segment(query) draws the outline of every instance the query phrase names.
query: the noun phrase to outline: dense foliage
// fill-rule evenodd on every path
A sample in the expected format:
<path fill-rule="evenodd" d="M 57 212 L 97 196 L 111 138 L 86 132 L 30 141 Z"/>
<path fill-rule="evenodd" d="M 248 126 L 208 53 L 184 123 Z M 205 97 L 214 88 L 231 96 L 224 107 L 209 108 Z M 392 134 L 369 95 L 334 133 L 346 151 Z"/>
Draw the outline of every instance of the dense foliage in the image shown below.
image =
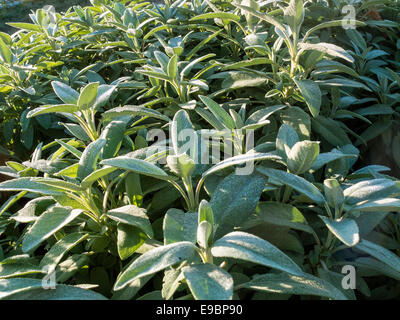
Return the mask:
<path fill-rule="evenodd" d="M 90 7 L 74 6 L 61 15 L 48 7 L 30 13 L 31 22 L 9 23 L 18 30 L 12 34 L 0 33 L 0 151 L 3 155 L 0 218 L 0 299 L 387 299 L 400 297 L 400 182 L 398 178 L 400 163 L 399 98 L 400 74 L 399 1 L 352 1 L 356 20 L 350 29 L 342 11 L 347 1 L 254 1 L 176 0 L 161 5 L 140 1 L 91 0 Z M 343 266 L 356 267 L 356 288 L 343 288 Z M 42 288 L 53 280 L 57 283 L 53 291 Z"/>
<path fill-rule="evenodd" d="M 30 22 L 29 15 L 32 10 L 35 11 L 47 5 L 52 5 L 59 12 L 68 10 L 71 6 L 80 4 L 79 5 L 83 6 L 91 4 L 88 0 L 0 0 L 0 31 L 7 32 L 7 33 L 16 31 L 11 28 L 5 23 L 14 22 Z"/>

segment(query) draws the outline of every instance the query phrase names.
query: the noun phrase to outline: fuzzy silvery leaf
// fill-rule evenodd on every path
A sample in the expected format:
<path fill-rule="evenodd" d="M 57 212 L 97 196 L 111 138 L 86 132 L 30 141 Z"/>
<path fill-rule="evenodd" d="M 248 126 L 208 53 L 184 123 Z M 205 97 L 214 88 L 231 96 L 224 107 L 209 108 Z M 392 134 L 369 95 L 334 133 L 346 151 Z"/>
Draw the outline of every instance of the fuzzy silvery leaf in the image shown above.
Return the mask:
<path fill-rule="evenodd" d="M 302 271 L 298 265 L 284 253 L 270 243 L 265 240 L 245 232 L 232 232 L 217 240 L 211 248 L 212 255 L 216 257 L 228 257 L 248 261 L 290 273 L 290 274 L 301 275 Z"/>
<path fill-rule="evenodd" d="M 170 155 L 166 158 L 167 164 L 171 171 L 181 177 L 184 178 L 191 176 L 196 166 L 195 161 L 189 157 L 185 152 L 184 154 L 176 155 Z"/>
<path fill-rule="evenodd" d="M 170 179 L 166 172 L 161 169 L 155 165 L 149 162 L 142 160 L 133 158 L 126 156 L 121 156 L 115 158 L 103 160 L 101 164 L 110 166 L 131 171 L 148 176 L 154 177 L 160 179 L 166 180 Z"/>
<path fill-rule="evenodd" d="M 354 211 L 373 212 L 377 211 L 384 212 L 399 212 L 400 210 L 400 199 L 394 198 L 386 198 L 382 199 L 378 199 L 376 200 L 363 202 L 356 204 L 347 211 Z"/>
<path fill-rule="evenodd" d="M 289 154 L 292 147 L 298 142 L 299 142 L 299 138 L 297 133 L 290 125 L 284 124 L 279 128 L 276 140 L 276 148 L 279 154 L 283 159 L 287 159 L 288 155 Z"/>
<path fill-rule="evenodd" d="M 257 171 L 267 176 L 271 179 L 273 179 L 282 184 L 288 185 L 300 193 L 303 194 L 318 204 L 324 204 L 326 201 L 319 189 L 305 179 L 293 174 L 280 170 L 263 167 L 258 167 Z"/>
<path fill-rule="evenodd" d="M 231 300 L 233 296 L 233 280 L 230 274 L 223 269 L 211 264 L 200 264 L 187 266 L 182 268 L 182 272 L 188 284 L 190 290 L 196 300 Z"/>
<path fill-rule="evenodd" d="M 196 234 L 198 226 L 198 212 L 183 212 L 182 210 L 171 208 L 166 213 L 164 217 L 163 224 L 164 244 L 169 244 L 184 241 L 188 241 L 196 244 Z"/>
<path fill-rule="evenodd" d="M 400 190 L 400 186 L 398 182 L 389 179 L 382 178 L 359 182 L 344 190 L 345 200 L 347 204 L 352 205 L 362 201 L 369 200 L 374 200 L 389 197 L 394 194 L 398 194 Z"/>
<path fill-rule="evenodd" d="M 285 294 L 308 295 L 312 295 L 326 297 L 336 300 L 348 300 L 335 286 L 324 280 L 306 273 L 299 275 L 293 275 L 286 273 L 280 273 L 278 274 L 270 273 L 268 274 L 255 276 L 251 281 L 241 285 L 241 287 L 254 290 Z"/>
<path fill-rule="evenodd" d="M 300 43 L 299 46 L 300 49 L 305 51 L 306 50 L 316 50 L 335 57 L 339 57 L 351 63 L 355 62 L 354 61 L 354 58 L 342 48 L 336 45 L 328 43 L 320 43 L 316 44 L 306 43 Z"/>
<path fill-rule="evenodd" d="M 39 279 L 19 278 L 14 278 L 12 279 L 8 279 L 0 280 L 0 299 L 15 300 L 108 300 L 102 295 L 93 291 L 73 286 L 61 284 L 57 284 L 55 290 L 48 290 L 43 287 L 43 280 Z"/>
<path fill-rule="evenodd" d="M 99 159 L 101 151 L 106 144 L 106 140 L 99 138 L 88 145 L 82 154 L 79 162 L 79 166 L 77 174 L 78 178 L 82 180 L 92 173 L 96 168 L 98 158 Z"/>
<path fill-rule="evenodd" d="M 54 91 L 59 98 L 66 104 L 77 105 L 78 100 L 79 98 L 79 94 L 78 92 L 67 85 L 61 82 L 57 81 L 54 81 L 51 83 Z"/>
<path fill-rule="evenodd" d="M 259 218 L 263 221 L 274 225 L 283 226 L 311 233 L 313 232 L 312 228 L 309 226 L 307 221 L 303 215 L 296 207 L 289 204 L 281 203 L 279 202 L 268 201 L 264 202 L 260 202 L 257 206 L 256 213 Z"/>
<path fill-rule="evenodd" d="M 294 32 L 299 32 L 299 31 L 304 20 L 304 7 L 303 0 L 291 0 L 288 5 L 284 10 L 284 17 L 285 21 L 290 27 L 293 33 Z"/>
<path fill-rule="evenodd" d="M 35 222 L 25 235 L 22 242 L 22 250 L 25 252 L 30 252 L 37 248 L 40 244 L 66 225 L 71 222 L 79 216 L 83 211 L 79 209 L 73 209 L 69 207 L 63 207 L 55 206 L 44 212 Z"/>
<path fill-rule="evenodd" d="M 60 261 L 61 261 L 65 254 L 81 242 L 85 240 L 89 235 L 89 234 L 80 233 L 72 233 L 68 234 L 51 247 L 51 248 L 45 255 L 40 262 L 40 267 L 47 267 L 49 273 L 49 270 L 53 270 Z"/>
<path fill-rule="evenodd" d="M 386 264 L 398 272 L 400 272 L 400 258 L 395 254 L 389 250 L 379 245 L 364 239 L 354 248 L 356 248 L 368 254 L 382 262 Z"/>
<path fill-rule="evenodd" d="M 83 88 L 79 96 L 77 104 L 79 108 L 79 110 L 85 110 L 94 107 L 97 97 L 99 84 L 100 83 L 96 82 L 94 83 L 90 83 Z"/>
<path fill-rule="evenodd" d="M 326 198 L 329 205 L 334 208 L 341 208 L 344 202 L 344 196 L 342 188 L 340 186 L 339 182 L 335 179 L 326 179 L 324 182 L 324 190 L 325 198 Z"/>
<path fill-rule="evenodd" d="M 357 223 L 353 219 L 347 218 L 339 220 L 331 220 L 327 217 L 323 216 L 319 216 L 323 221 L 331 232 L 340 240 L 348 246 L 355 246 L 360 240 L 359 231 Z"/>
<path fill-rule="evenodd" d="M 249 217 L 254 211 L 264 188 L 266 183 L 266 178 L 259 174 L 255 173 L 249 175 L 238 175 L 232 174 L 224 178 L 218 185 L 212 195 L 210 202 L 214 215 L 216 233 L 216 237 L 223 235 L 233 230 L 234 227 L 239 225 Z"/>
<path fill-rule="evenodd" d="M 211 224 L 207 221 L 203 221 L 198 225 L 197 232 L 197 242 L 200 247 L 205 249 L 208 248 L 209 241 L 212 234 L 213 229 Z"/>
<path fill-rule="evenodd" d="M 140 256 L 131 263 L 125 270 L 120 273 L 114 286 L 114 290 L 117 291 L 122 289 L 130 283 L 138 279 L 147 275 L 153 274 L 185 260 L 192 258 L 196 251 L 196 247 L 190 242 L 177 242 L 150 250 Z"/>
<path fill-rule="evenodd" d="M 300 91 L 303 96 L 308 107 L 313 117 L 317 117 L 319 114 L 321 106 L 322 100 L 322 94 L 320 89 L 317 83 L 311 80 L 298 80 L 294 79 L 295 82 Z"/>
<path fill-rule="evenodd" d="M 302 174 L 310 169 L 319 154 L 320 148 L 318 142 L 310 141 L 304 140 L 306 141 L 301 141 L 296 143 L 290 150 L 288 154 L 288 158 L 287 162 L 290 172 L 297 174 Z"/>
<path fill-rule="evenodd" d="M 113 209 L 107 212 L 107 217 L 118 222 L 129 225 L 134 226 L 140 229 L 144 232 L 151 238 L 153 237 L 153 231 L 148 217 L 145 209 L 138 207 L 134 205 L 127 205 L 122 207 Z"/>

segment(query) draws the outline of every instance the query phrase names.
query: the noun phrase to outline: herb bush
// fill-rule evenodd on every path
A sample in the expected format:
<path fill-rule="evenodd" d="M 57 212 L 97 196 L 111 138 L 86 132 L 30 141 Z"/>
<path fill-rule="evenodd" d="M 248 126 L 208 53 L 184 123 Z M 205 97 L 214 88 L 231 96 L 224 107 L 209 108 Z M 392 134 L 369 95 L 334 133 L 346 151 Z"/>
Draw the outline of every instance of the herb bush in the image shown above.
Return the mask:
<path fill-rule="evenodd" d="M 400 270 L 400 183 L 396 177 L 400 163 L 399 150 L 399 3 L 395 1 L 362 1 L 354 3 L 356 16 L 355 29 L 344 29 L 342 9 L 346 1 L 242 1 L 180 0 L 159 5 L 141 1 L 92 0 L 89 7 L 74 6 L 62 14 L 40 8 L 30 15 L 31 22 L 9 23 L 18 30 L 11 35 L 0 33 L 0 62 L 1 150 L 7 158 L 0 171 L 5 181 L 0 184 L 4 195 L 0 213 L 0 299 L 381 299 L 400 298 Z M 356 287 L 343 287 L 343 268 L 354 266 Z M 389 155 L 389 168 L 381 160 Z M 49 282 L 55 290 L 44 290 Z"/>
<path fill-rule="evenodd" d="M 70 7 L 74 5 L 88 5 L 91 3 L 87 0 L 21 0 L 0 0 L 0 31 L 7 32 L 15 32 L 5 23 L 12 22 L 30 22 L 29 15 L 32 10 L 36 10 L 48 5 L 54 6 L 57 11 L 66 11 Z"/>

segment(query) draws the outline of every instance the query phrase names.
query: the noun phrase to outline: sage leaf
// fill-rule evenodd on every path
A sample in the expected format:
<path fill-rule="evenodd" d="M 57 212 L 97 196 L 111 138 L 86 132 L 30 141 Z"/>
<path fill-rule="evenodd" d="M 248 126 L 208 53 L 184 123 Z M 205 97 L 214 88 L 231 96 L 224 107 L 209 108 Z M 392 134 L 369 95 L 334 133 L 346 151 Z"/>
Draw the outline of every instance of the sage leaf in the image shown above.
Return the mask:
<path fill-rule="evenodd" d="M 120 273 L 114 286 L 114 290 L 117 291 L 122 289 L 135 280 L 148 275 L 153 274 L 185 260 L 192 258 L 196 250 L 194 245 L 190 242 L 184 242 L 186 241 L 169 244 L 169 245 L 158 247 L 148 251 L 133 261 L 125 270 Z"/>
<path fill-rule="evenodd" d="M 302 270 L 298 265 L 284 253 L 270 243 L 265 240 L 250 234 L 242 232 L 232 232 L 217 240 L 211 248 L 212 255 L 216 257 L 228 257 L 252 262 L 276 269 L 296 275 L 302 275 Z"/>
<path fill-rule="evenodd" d="M 45 240 L 47 239 L 59 230 L 75 219 L 81 214 L 83 210 L 77 209 L 73 209 L 69 207 L 63 207 L 55 206 L 48 210 L 43 213 L 36 221 L 23 238 L 22 247 L 23 252 L 31 252 Z"/>
<path fill-rule="evenodd" d="M 196 300 L 232 300 L 233 296 L 233 280 L 230 274 L 223 269 L 211 264 L 200 264 L 187 266 L 181 269 L 192 294 Z"/>

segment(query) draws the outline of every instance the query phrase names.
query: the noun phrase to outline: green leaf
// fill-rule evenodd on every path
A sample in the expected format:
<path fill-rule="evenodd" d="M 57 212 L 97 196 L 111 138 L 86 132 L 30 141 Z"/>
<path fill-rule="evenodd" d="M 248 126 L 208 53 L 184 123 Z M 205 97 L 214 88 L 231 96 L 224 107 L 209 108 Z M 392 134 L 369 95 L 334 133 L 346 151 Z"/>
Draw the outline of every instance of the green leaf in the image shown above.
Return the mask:
<path fill-rule="evenodd" d="M 286 159 L 292 148 L 298 141 L 299 143 L 299 138 L 297 133 L 291 126 L 286 124 L 282 124 L 279 129 L 276 140 L 276 148 L 278 152 L 279 155 L 284 159 Z"/>
<path fill-rule="evenodd" d="M 322 42 L 317 44 L 305 43 L 299 43 L 299 48 L 303 51 L 309 50 L 313 50 L 321 52 L 332 56 L 341 58 L 351 63 L 355 62 L 354 61 L 354 58 L 342 48 L 336 45 L 328 43 L 322 43 Z"/>
<path fill-rule="evenodd" d="M 359 182 L 344 190 L 345 202 L 350 205 L 353 205 L 362 201 L 369 200 L 375 200 L 381 198 L 390 197 L 391 195 L 399 193 L 400 188 L 397 182 L 389 179 L 382 178 L 380 179 L 376 179 L 365 181 Z"/>
<path fill-rule="evenodd" d="M 237 165 L 250 162 L 252 163 L 256 161 L 265 160 L 281 160 L 281 157 L 272 154 L 266 153 L 256 153 L 248 152 L 248 153 L 232 157 L 227 159 L 220 162 L 203 173 L 202 176 L 204 177 L 231 166 Z"/>
<path fill-rule="evenodd" d="M 184 67 L 180 73 L 181 80 L 188 75 L 195 65 L 204 60 L 210 58 L 214 57 L 215 55 L 214 53 L 210 53 L 210 54 L 205 55 L 195 59 L 190 62 Z"/>
<path fill-rule="evenodd" d="M 196 239 L 198 244 L 201 248 L 206 249 L 208 248 L 210 242 L 213 229 L 212 225 L 207 221 L 202 221 L 198 226 Z"/>
<path fill-rule="evenodd" d="M 312 129 L 319 134 L 332 145 L 336 147 L 339 146 L 343 146 L 352 143 L 347 135 L 338 122 L 333 119 L 320 116 L 317 118 L 312 118 Z"/>
<path fill-rule="evenodd" d="M 91 108 L 95 105 L 97 99 L 99 83 L 95 82 L 96 83 L 90 83 L 83 88 L 79 96 L 77 104 L 79 108 L 79 110 L 85 110 Z"/>
<path fill-rule="evenodd" d="M 40 268 L 40 267 L 36 265 L 35 261 L 27 255 L 20 255 L 18 256 L 14 256 L 7 258 L 0 262 L 0 279 L 13 278 L 32 274 L 33 276 L 36 274 L 41 274 L 47 273 Z"/>
<path fill-rule="evenodd" d="M 304 20 L 304 5 L 302 0 L 291 0 L 288 5 L 284 10 L 284 18 L 285 22 L 289 25 L 293 33 L 294 32 L 299 32 L 302 24 Z"/>
<path fill-rule="evenodd" d="M 265 240 L 250 234 L 242 232 L 233 232 L 226 235 L 215 242 L 211 249 L 212 255 L 216 257 L 226 257 L 248 261 L 297 275 L 302 275 L 303 273 L 300 267 L 281 251 L 270 243 Z"/>
<path fill-rule="evenodd" d="M 91 185 L 99 179 L 117 170 L 117 168 L 108 166 L 105 166 L 101 168 L 97 170 L 96 170 L 84 178 L 81 183 L 81 188 L 84 189 L 90 188 Z"/>
<path fill-rule="evenodd" d="M 374 258 L 370 257 L 361 257 L 356 259 L 351 263 L 357 268 L 367 269 L 367 272 L 371 270 L 377 272 L 378 274 L 387 276 L 397 280 L 400 280 L 400 272 L 395 271 L 395 270 L 388 265 Z"/>
<path fill-rule="evenodd" d="M 60 105 L 56 105 L 40 107 L 35 109 L 28 112 L 27 117 L 27 118 L 31 118 L 39 115 L 51 113 L 61 113 L 59 112 L 67 113 L 71 113 L 71 114 L 76 112 L 80 110 L 79 109 L 78 106 L 69 104 L 65 104 Z"/>
<path fill-rule="evenodd" d="M 171 119 L 157 111 L 143 106 L 139 106 L 127 105 L 126 106 L 114 108 L 106 111 L 102 115 L 104 119 L 110 119 L 125 116 L 133 116 L 131 117 L 139 116 L 150 117 L 162 120 L 167 122 L 171 121 Z"/>
<path fill-rule="evenodd" d="M 104 129 L 101 134 L 100 138 L 107 140 L 102 150 L 101 157 L 102 159 L 106 159 L 114 157 L 117 153 L 122 143 L 122 141 L 125 135 L 126 123 L 127 122 L 115 120 L 109 123 Z"/>
<path fill-rule="evenodd" d="M 191 176 L 196 166 L 195 161 L 192 159 L 185 153 L 186 154 L 174 155 L 170 155 L 166 158 L 167 164 L 171 171 L 178 175 L 179 177 L 184 178 Z"/>
<path fill-rule="evenodd" d="M 186 111 L 181 110 L 176 113 L 170 126 L 170 130 L 172 145 L 175 155 L 179 155 L 187 151 L 185 147 L 187 138 L 193 140 L 193 136 L 195 132 L 192 124 L 190 120 L 189 116 Z"/>
<path fill-rule="evenodd" d="M 118 254 L 121 260 L 125 260 L 134 254 L 138 248 L 142 246 L 146 239 L 146 235 L 137 228 L 131 225 L 120 223 L 117 227 L 117 242 Z"/>
<path fill-rule="evenodd" d="M 158 51 L 154 51 L 154 55 L 159 64 L 162 68 L 165 73 L 167 73 L 167 67 L 170 59 L 167 55 L 162 52 Z"/>
<path fill-rule="evenodd" d="M 228 72 L 224 72 L 225 77 L 221 85 L 223 89 L 224 88 L 232 90 L 243 88 L 253 87 L 257 87 L 265 84 L 268 82 L 268 78 L 255 74 L 247 72 L 241 71 L 230 71 Z"/>
<path fill-rule="evenodd" d="M 290 171 L 295 174 L 302 174 L 309 170 L 313 164 L 319 154 L 320 148 L 318 142 L 315 142 L 306 140 L 304 141 L 299 141 L 293 146 L 288 154 L 288 159 L 287 163 Z"/>
<path fill-rule="evenodd" d="M 23 252 L 31 252 L 45 240 L 79 216 L 83 210 L 77 209 L 73 209 L 69 207 L 58 207 L 56 206 L 46 211 L 40 216 L 29 230 L 25 235 L 22 244 L 22 248 Z"/>
<path fill-rule="evenodd" d="M 153 78 L 166 81 L 170 81 L 170 79 L 166 74 L 143 69 L 136 69 L 136 72 L 138 72 L 151 78 Z"/>
<path fill-rule="evenodd" d="M 326 179 L 324 182 L 324 187 L 325 199 L 326 197 L 328 203 L 332 208 L 336 208 L 341 209 L 345 199 L 344 198 L 344 194 L 342 189 L 340 186 L 339 182 L 335 179 Z"/>
<path fill-rule="evenodd" d="M 97 94 L 95 104 L 95 108 L 98 108 L 104 106 L 108 101 L 113 93 L 117 87 L 116 85 L 107 85 L 103 84 L 98 86 Z"/>
<path fill-rule="evenodd" d="M 322 99 L 322 94 L 320 89 L 318 85 L 314 81 L 308 80 L 298 80 L 294 79 L 294 81 L 299 89 L 306 102 L 313 117 L 317 117 L 319 115 Z"/>
<path fill-rule="evenodd" d="M 66 143 L 61 140 L 57 139 L 55 139 L 56 142 L 61 145 L 64 149 L 68 151 L 72 154 L 79 159 L 81 158 L 82 154 L 83 153 L 73 146 L 69 144 L 73 142 L 69 141 L 69 143 Z M 74 141 L 73 139 L 72 141 Z"/>
<path fill-rule="evenodd" d="M 211 205 L 207 202 L 208 201 L 203 199 L 200 203 L 199 205 L 198 214 L 198 223 L 199 225 L 202 221 L 206 221 L 210 223 L 212 227 L 214 224 L 214 216 L 213 211 Z"/>
<path fill-rule="evenodd" d="M 250 7 L 241 5 L 237 3 L 231 3 L 235 6 L 241 9 L 242 10 L 247 12 L 252 15 L 273 25 L 285 34 L 286 38 L 289 39 L 287 35 L 285 27 L 275 19 L 271 16 L 267 14 L 259 12 Z"/>
<path fill-rule="evenodd" d="M 39 279 L 19 278 L 12 279 L 8 279 L 0 280 L 0 299 L 9 300 L 107 300 L 104 296 L 96 292 L 77 287 L 60 284 L 56 285 L 56 288 L 51 290 L 47 290 L 43 288 L 43 280 Z"/>
<path fill-rule="evenodd" d="M 63 126 L 64 126 L 68 133 L 73 136 L 82 141 L 90 141 L 90 139 L 86 132 L 85 131 L 80 125 L 71 123 L 58 123 Z"/>
<path fill-rule="evenodd" d="M 78 92 L 67 85 L 61 82 L 57 81 L 52 81 L 51 85 L 52 85 L 53 89 L 56 94 L 65 104 L 70 105 L 77 105 L 79 97 L 79 93 Z"/>
<path fill-rule="evenodd" d="M 359 243 L 355 248 L 356 248 L 368 254 L 382 262 L 386 264 L 398 272 L 400 272 L 400 259 L 397 255 L 383 247 L 379 245 L 363 239 Z"/>
<path fill-rule="evenodd" d="M 174 54 L 169 61 L 167 67 L 167 73 L 169 77 L 172 81 L 175 81 L 177 76 L 178 68 L 178 55 Z"/>
<path fill-rule="evenodd" d="M 358 203 L 348 210 L 349 211 L 376 212 L 374 211 L 385 212 L 399 212 L 400 210 L 400 199 L 392 198 L 384 198 L 386 199 L 381 199 L 370 201 Z"/>
<path fill-rule="evenodd" d="M 283 124 L 291 126 L 297 133 L 301 141 L 302 140 L 309 140 L 311 136 L 311 122 L 309 114 L 304 111 L 298 107 L 292 106 L 289 108 L 287 108 L 279 113 L 279 116 Z"/>
<path fill-rule="evenodd" d="M 329 73 L 344 73 L 348 74 L 354 78 L 360 78 L 360 75 L 353 69 L 343 64 L 336 61 L 330 60 L 326 60 L 324 59 L 316 64 L 316 70 L 312 73 L 317 75 Z"/>
<path fill-rule="evenodd" d="M 192 258 L 196 251 L 196 247 L 190 242 L 180 242 L 158 247 L 148 251 L 136 259 L 122 272 L 119 275 L 114 286 L 114 290 L 117 291 L 122 289 L 132 282 L 139 278 L 158 272 L 176 264 Z"/>
<path fill-rule="evenodd" d="M 7 25 L 8 25 L 15 28 L 31 31 L 40 32 L 41 30 L 40 26 L 34 24 L 28 23 L 7 23 Z"/>
<path fill-rule="evenodd" d="M 155 165 L 149 162 L 143 160 L 132 158 L 124 156 L 104 160 L 100 163 L 103 165 L 106 165 L 131 171 L 148 176 L 154 177 L 159 179 L 168 180 L 171 178 L 164 171 Z"/>
<path fill-rule="evenodd" d="M 325 152 L 327 153 L 323 153 L 319 154 L 311 167 L 312 170 L 315 171 L 319 170 L 321 168 L 325 165 L 331 162 L 339 159 L 348 158 L 356 158 L 359 156 L 357 155 L 347 154 L 340 152 Z"/>
<path fill-rule="evenodd" d="M 0 57 L 2 61 L 8 64 L 12 64 L 13 58 L 12 52 L 5 42 L 4 42 L 2 38 L 0 38 Z"/>
<path fill-rule="evenodd" d="M 148 217 L 145 209 L 138 207 L 134 205 L 127 205 L 122 207 L 110 210 L 107 212 L 107 216 L 111 219 L 121 223 L 126 224 L 137 227 L 143 231 L 151 238 L 153 237 L 153 231 Z"/>
<path fill-rule="evenodd" d="M 240 68 L 243 68 L 251 66 L 258 65 L 272 64 L 273 62 L 272 60 L 265 58 L 252 58 L 254 59 L 245 60 L 233 63 L 227 65 L 221 69 L 222 71 L 231 70 L 236 70 Z M 266 79 L 264 77 L 263 80 L 260 84 L 265 83 Z M 252 75 L 250 74 L 248 73 L 248 75 Z"/>
<path fill-rule="evenodd" d="M 205 45 L 218 35 L 224 31 L 224 29 L 220 29 L 215 32 L 211 34 L 206 38 L 205 38 L 194 47 L 189 53 L 186 58 L 187 62 L 188 61 L 200 50 L 203 49 Z"/>
<path fill-rule="evenodd" d="M 162 295 L 164 299 L 169 300 L 170 300 L 181 284 L 181 282 L 184 278 L 182 274 L 180 269 L 173 269 L 171 268 L 170 270 L 166 270 L 164 274 L 162 290 Z"/>
<path fill-rule="evenodd" d="M 343 293 L 334 286 L 325 280 L 319 278 L 306 273 L 299 275 L 292 275 L 285 273 L 276 274 L 271 273 L 267 274 L 255 276 L 251 281 L 240 285 L 241 287 L 254 290 L 283 294 L 308 295 L 327 297 L 336 300 L 347 300 Z"/>
<path fill-rule="evenodd" d="M 55 202 L 51 196 L 45 196 L 43 197 L 38 197 L 27 202 L 25 206 L 17 212 L 17 213 L 9 218 L 22 223 L 28 223 L 36 221 L 38 217 L 39 216 L 35 215 L 41 213 Z"/>
<path fill-rule="evenodd" d="M 97 161 L 100 155 L 102 149 L 106 143 L 106 140 L 99 138 L 88 145 L 85 149 L 80 159 L 79 163 L 78 174 L 77 172 L 78 178 L 82 180 L 92 173 L 96 168 Z"/>
<path fill-rule="evenodd" d="M 256 213 L 259 218 L 263 221 L 274 225 L 283 226 L 311 233 L 314 231 L 312 229 L 308 224 L 305 218 L 301 212 L 295 207 L 291 205 L 283 203 L 277 202 L 270 201 L 266 202 L 260 202 L 257 206 Z"/>
<path fill-rule="evenodd" d="M 44 185 L 37 181 L 36 182 L 37 178 L 19 178 L 10 180 L 0 183 L 0 191 L 25 191 L 47 195 L 62 195 L 64 191 L 58 188 L 46 185 Z"/>
<path fill-rule="evenodd" d="M 304 39 L 307 39 L 311 33 L 324 28 L 335 27 L 342 27 L 343 25 L 343 23 L 347 23 L 348 22 L 344 19 L 342 20 L 336 20 L 324 22 L 313 27 L 309 29 L 304 37 Z M 352 21 L 352 24 L 353 22 L 355 26 L 363 26 L 367 25 L 363 22 L 359 21 Z"/>
<path fill-rule="evenodd" d="M 234 14 L 227 12 L 209 12 L 211 13 L 206 13 L 194 16 L 194 17 L 189 20 L 190 21 L 194 21 L 206 19 L 213 19 L 217 18 L 220 19 L 224 19 L 238 21 L 240 20 L 240 17 Z"/>
<path fill-rule="evenodd" d="M 223 269 L 211 264 L 200 264 L 187 266 L 181 269 L 192 294 L 196 300 L 232 300 L 233 296 L 233 280 L 231 275 Z"/>
<path fill-rule="evenodd" d="M 298 192 L 306 196 L 318 204 L 322 205 L 326 202 L 325 199 L 319 190 L 313 184 L 302 178 L 298 176 L 280 170 L 267 168 L 263 167 L 258 167 L 257 171 L 283 184 L 290 186 Z"/>
<path fill-rule="evenodd" d="M 210 112 L 209 111 L 202 108 L 197 107 L 196 109 L 195 107 L 195 111 L 205 120 L 213 127 L 217 130 L 223 131 L 225 128 L 223 124 Z"/>
<path fill-rule="evenodd" d="M 358 226 L 356 222 L 352 219 L 347 218 L 340 220 L 331 220 L 327 217 L 318 215 L 323 221 L 331 232 L 340 240 L 345 244 L 350 247 L 356 245 L 360 239 Z"/>
<path fill-rule="evenodd" d="M 224 127 L 228 129 L 233 129 L 235 128 L 235 124 L 233 120 L 230 116 L 221 106 L 211 99 L 205 96 L 199 95 L 199 97 L 204 104 L 208 107 L 213 114 Z"/>
<path fill-rule="evenodd" d="M 34 180 L 40 183 L 61 189 L 66 191 L 79 193 L 83 191 L 80 186 L 60 179 L 48 178 L 43 178 L 39 177 Z"/>
<path fill-rule="evenodd" d="M 170 208 L 166 213 L 164 217 L 163 224 L 164 244 L 169 244 L 184 241 L 188 241 L 196 244 L 196 234 L 198 226 L 198 216 L 196 212 L 188 212 L 186 213 L 181 210 Z"/>
<path fill-rule="evenodd" d="M 248 175 L 238 175 L 232 174 L 224 178 L 218 185 L 216 189 L 213 193 L 210 202 L 214 215 L 216 238 L 233 230 L 234 227 L 238 226 L 246 220 L 254 211 L 266 184 L 266 179 L 262 175 L 255 173 Z"/>
<path fill-rule="evenodd" d="M 61 239 L 55 244 L 50 249 L 41 260 L 40 265 L 42 268 L 47 266 L 47 273 L 52 272 L 49 270 L 53 270 L 62 259 L 65 254 L 89 236 L 89 234 L 77 233 L 70 233 Z"/>

